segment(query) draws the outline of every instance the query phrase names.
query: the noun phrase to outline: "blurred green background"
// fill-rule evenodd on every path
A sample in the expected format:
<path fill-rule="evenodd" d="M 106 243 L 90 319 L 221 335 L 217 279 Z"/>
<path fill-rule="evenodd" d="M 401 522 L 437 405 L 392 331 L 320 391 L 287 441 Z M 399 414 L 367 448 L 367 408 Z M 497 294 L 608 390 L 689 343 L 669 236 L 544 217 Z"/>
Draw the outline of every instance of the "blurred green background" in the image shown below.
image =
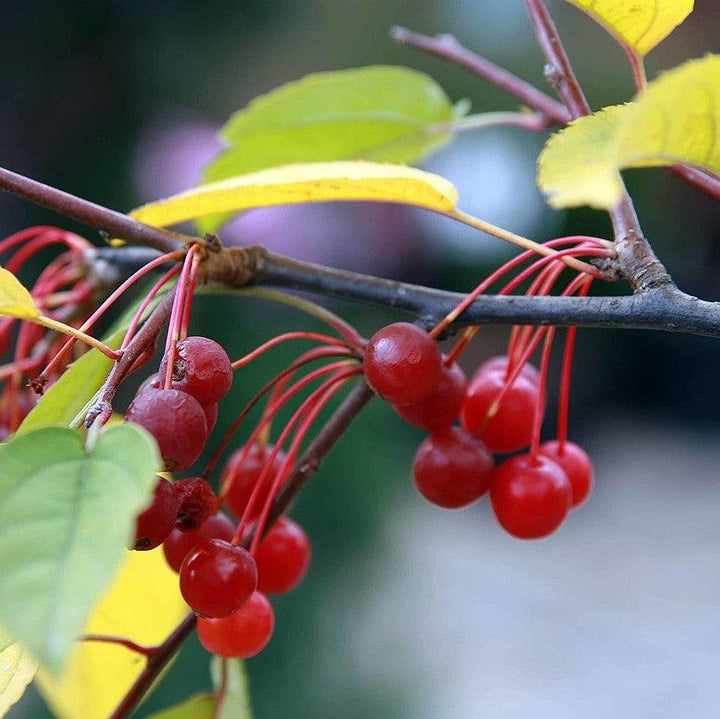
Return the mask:
<path fill-rule="evenodd" d="M 595 458 L 599 483 L 594 498 L 551 539 L 530 545 L 511 540 L 492 522 L 486 503 L 454 514 L 431 509 L 414 493 L 409 476 L 413 453 L 422 435 L 403 424 L 381 402 L 373 402 L 303 494 L 294 513 L 313 539 L 313 565 L 302 587 L 276 601 L 277 631 L 269 649 L 248 663 L 257 718 L 478 717 L 712 716 L 720 694 L 711 676 L 720 666 L 717 624 L 720 493 L 716 472 L 720 345 L 704 339 L 647 333 L 585 331 L 579 341 L 570 432 Z M 542 65 L 522 2 L 453 0 L 315 0 L 275 2 L 3 2 L 0 29 L 0 164 L 120 211 L 197 183 L 201 166 L 218 150 L 216 131 L 229 115 L 258 95 L 309 72 L 379 63 L 408 65 L 433 75 L 454 101 L 469 97 L 474 112 L 515 107 L 515 102 L 458 69 L 391 43 L 387 29 L 397 23 L 428 34 L 450 32 L 479 52 L 543 87 Z M 470 289 L 510 251 L 496 241 L 411 209 L 365 205 L 312 207 L 252 213 L 227 231 L 227 242 L 263 242 L 292 256 L 457 290 Z M 464 138 L 423 165 L 455 181 L 465 210 L 537 239 L 576 233 L 609 235 L 603 214 L 587 210 L 555 214 L 545 207 L 534 185 L 534 161 L 545 138 L 507 129 Z M 716 205 L 661 170 L 626 174 L 646 233 L 682 289 L 707 299 L 720 300 L 720 214 Z M 623 54 L 602 30 L 565 2 L 549 3 L 593 107 L 625 101 L 632 95 L 631 75 Z M 196 304 L 195 328 L 224 343 L 234 358 L 281 331 L 315 327 L 306 317 L 253 300 L 227 301 L 205 297 Z M 701 0 L 691 18 L 648 57 L 648 75 L 719 47 L 720 9 L 712 0 Z M 137 714 L 141 717 L 210 685 L 205 655 L 193 638 L 166 680 Z M 291 357 L 280 350 L 241 373 L 223 406 L 217 436 L 233 421 L 233 410 Z M 0 195 L 0 236 L 35 223 L 59 223 L 99 242 L 97 235 L 14 198 Z M 383 312 L 337 302 L 330 305 L 368 334 L 391 317 Z M 484 330 L 466 358 L 468 370 L 481 358 L 501 352 L 508 332 L 501 328 Z M 31 694 L 9 714 L 14 719 L 47 717 L 40 698 Z"/>

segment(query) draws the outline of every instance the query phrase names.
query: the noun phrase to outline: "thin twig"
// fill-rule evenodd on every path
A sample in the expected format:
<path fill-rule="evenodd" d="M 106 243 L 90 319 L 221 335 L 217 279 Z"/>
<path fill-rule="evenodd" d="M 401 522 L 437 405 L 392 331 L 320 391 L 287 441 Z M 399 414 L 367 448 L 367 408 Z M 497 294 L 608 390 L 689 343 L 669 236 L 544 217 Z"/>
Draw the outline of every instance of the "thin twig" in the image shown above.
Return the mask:
<path fill-rule="evenodd" d="M 396 41 L 459 66 L 515 97 L 529 107 L 544 116 L 548 127 L 553 124 L 566 124 L 570 118 L 566 108 L 548 95 L 524 80 L 464 47 L 454 36 L 446 34 L 430 37 L 402 27 L 393 27 L 389 35 Z"/>
<path fill-rule="evenodd" d="M 121 213 L 106 208 L 8 170 L 0 167 L 0 189 L 15 195 L 101 231 L 107 235 L 159 250 L 165 254 L 181 248 L 187 244 L 202 242 L 202 240 L 147 225 Z"/>
<path fill-rule="evenodd" d="M 643 234 L 631 199 L 623 186 L 622 199 L 609 213 L 613 225 L 618 261 L 623 275 L 628 281 L 635 293 L 659 287 L 674 287 L 672 280 L 662 264 L 657 258 Z M 546 76 L 560 96 L 573 119 L 593 113 L 575 75 L 556 28 L 543 0 L 525 0 L 541 48 L 547 60 Z"/>

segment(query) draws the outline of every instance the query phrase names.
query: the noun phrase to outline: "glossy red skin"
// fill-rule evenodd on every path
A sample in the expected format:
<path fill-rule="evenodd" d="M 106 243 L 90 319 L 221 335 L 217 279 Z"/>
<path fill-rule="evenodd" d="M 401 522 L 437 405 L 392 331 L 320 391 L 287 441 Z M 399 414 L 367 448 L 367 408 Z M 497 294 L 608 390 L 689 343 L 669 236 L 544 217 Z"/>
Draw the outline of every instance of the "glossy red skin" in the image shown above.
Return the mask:
<path fill-rule="evenodd" d="M 482 497 L 489 488 L 494 464 L 493 458 L 483 442 L 471 436 L 460 427 L 447 427 L 432 434 L 423 441 L 415 456 L 413 469 L 416 487 L 425 498 L 432 503 L 445 508 L 452 509 L 466 506 Z"/>
<path fill-rule="evenodd" d="M 576 444 L 567 441 L 561 444 L 557 439 L 543 443 L 539 448 L 540 453 L 551 458 L 562 467 L 568 477 L 572 490 L 571 508 L 575 508 L 581 505 L 588 497 L 591 492 L 594 481 L 594 474 L 592 462 L 586 452 Z"/>
<path fill-rule="evenodd" d="M 440 381 L 442 372 L 442 357 L 435 341 L 422 329 L 409 323 L 399 322 L 382 328 L 372 336 L 367 345 L 363 361 L 363 369 L 367 382 L 375 392 L 387 401 L 397 406 L 401 406 L 416 403 L 423 399 L 436 389 Z"/>
<path fill-rule="evenodd" d="M 163 543 L 163 552 L 170 567 L 178 574 L 185 558 L 194 548 L 204 540 L 216 538 L 230 543 L 235 533 L 235 524 L 225 515 L 221 512 L 217 512 L 200 525 L 196 530 L 184 531 L 177 527 L 173 528 L 169 535 Z"/>
<path fill-rule="evenodd" d="M 201 404 L 206 417 L 207 431 L 208 436 L 211 434 L 216 425 L 218 416 L 218 403 L 210 403 L 208 404 Z"/>
<path fill-rule="evenodd" d="M 472 375 L 473 381 L 478 375 L 488 371 L 497 370 L 506 373 L 509 360 L 508 355 L 500 355 L 488 359 L 479 366 Z M 521 370 L 521 374 L 534 383 L 538 384 L 540 380 L 540 372 L 535 366 L 529 363 L 525 363 Z"/>
<path fill-rule="evenodd" d="M 149 507 L 137 517 L 136 531 L 133 549 L 144 551 L 154 549 L 164 541 L 172 531 L 176 521 L 180 504 L 180 499 L 172 483 L 163 478 L 159 478 L 154 491 L 153 501 Z"/>
<path fill-rule="evenodd" d="M 467 382 L 465 374 L 460 366 L 455 363 L 450 368 L 443 366 L 440 382 L 434 391 L 424 399 L 412 404 L 395 408 L 401 417 L 412 424 L 428 431 L 433 431 L 451 425 L 459 416 L 465 397 Z"/>
<path fill-rule="evenodd" d="M 266 594 L 281 594 L 289 591 L 299 584 L 306 572 L 309 565 L 311 551 L 308 537 L 299 525 L 287 517 L 280 517 L 263 539 L 254 555 L 258 570 L 258 590 Z"/>
<path fill-rule="evenodd" d="M 539 398 L 539 387 L 522 374 L 518 377 L 503 399 L 496 414 L 488 419 L 487 414 L 505 385 L 504 372 L 497 370 L 490 370 L 475 377 L 469 386 L 461 414 L 462 425 L 470 433 L 482 439 L 491 451 L 497 453 L 506 453 L 519 450 L 529 445 L 532 435 L 535 409 Z"/>
<path fill-rule="evenodd" d="M 248 599 L 257 587 L 257 568 L 254 560 L 247 550 L 220 539 L 208 539 L 197 545 L 184 559 L 179 575 L 180 591 L 188 605 L 198 614 L 207 617 L 220 617 L 227 616 L 238 610 Z"/>
<path fill-rule="evenodd" d="M 240 464 L 243 451 L 242 447 L 235 451 L 228 460 L 222 474 L 221 485 L 225 503 L 237 517 L 241 518 L 257 481 L 263 469 L 273 450 L 273 446 L 255 444 L 251 449 L 244 463 Z M 279 472 L 286 457 L 285 453 L 280 450 L 273 461 L 270 477 L 266 477 L 259 497 L 254 501 L 250 521 L 256 519 L 261 512 L 271 488 L 272 483 Z"/>
<path fill-rule="evenodd" d="M 231 387 L 233 379 L 233 370 L 227 354 L 220 344 L 208 338 L 191 336 L 177 344 L 173 373 L 173 387 L 192 395 L 203 404 L 216 403 L 224 397 Z M 164 377 L 167 370 L 167 354 L 161 361 L 159 372 L 160 377 Z"/>
<path fill-rule="evenodd" d="M 535 539 L 545 537 L 557 529 L 565 518 L 570 508 L 572 491 L 569 479 L 561 467 L 550 458 L 539 454 L 534 462 L 528 453 L 512 457 L 501 464 L 495 470 L 490 491 L 491 503 L 496 517 L 503 528 L 513 536 L 523 539 Z"/>
<path fill-rule="evenodd" d="M 274 612 L 267 598 L 261 592 L 255 592 L 245 604 L 235 613 L 227 617 L 215 619 L 199 618 L 197 624 L 198 635 L 201 643 L 209 652 L 227 658 L 239 658 L 246 659 L 254 656 L 264 649 L 270 640 L 274 627 Z"/>
<path fill-rule="evenodd" d="M 139 393 L 129 407 L 125 416 L 127 421 L 136 423 L 145 428 L 156 439 L 167 471 L 173 472 L 188 469 L 199 457 L 205 445 L 207 437 L 207 424 L 204 411 L 196 399 L 190 395 L 175 389 L 166 390 L 149 388 Z"/>

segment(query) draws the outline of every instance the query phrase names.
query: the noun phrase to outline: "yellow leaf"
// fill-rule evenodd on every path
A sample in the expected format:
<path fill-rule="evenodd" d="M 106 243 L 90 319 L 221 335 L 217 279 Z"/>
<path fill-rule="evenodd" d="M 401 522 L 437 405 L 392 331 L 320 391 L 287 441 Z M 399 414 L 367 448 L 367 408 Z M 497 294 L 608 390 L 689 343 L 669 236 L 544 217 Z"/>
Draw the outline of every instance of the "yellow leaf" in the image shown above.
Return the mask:
<path fill-rule="evenodd" d="M 574 5 L 583 10 L 623 43 L 629 46 L 640 56 L 644 56 L 673 31 L 693 10 L 693 0 L 567 0 Z"/>
<path fill-rule="evenodd" d="M 179 593 L 177 576 L 168 568 L 161 549 L 147 552 L 129 551 L 125 562 L 108 593 L 102 598 L 94 610 L 84 633 L 125 637 L 143 646 L 153 646 L 163 641 L 189 611 Z M 119 645 L 97 642 L 79 642 L 63 676 L 57 679 L 42 670 L 38 674 L 39 689 L 52 709 L 60 719 L 106 719 L 122 698 L 145 666 L 144 657 Z"/>
<path fill-rule="evenodd" d="M 28 291 L 13 274 L 4 268 L 0 267 L 0 315 L 7 315 L 16 317 L 22 319 L 32 320 L 40 316 L 40 312 Z"/>
<path fill-rule="evenodd" d="M 404 203 L 442 212 L 452 211 L 457 201 L 457 191 L 450 182 L 436 175 L 406 166 L 360 161 L 342 161 L 288 165 L 256 172 L 205 185 L 169 198 L 145 205 L 130 213 L 134 218 L 151 225 L 163 227 L 217 213 L 241 211 L 264 206 L 327 201 L 371 201 Z"/>
<path fill-rule="evenodd" d="M 609 209 L 618 202 L 622 188 L 618 171 L 623 168 L 680 164 L 688 164 L 716 174 L 720 172 L 720 55 L 709 55 L 702 59 L 690 61 L 662 75 L 630 104 L 605 108 L 596 114 L 578 119 L 549 139 L 538 160 L 538 184 L 552 206 L 558 208 L 585 204 L 602 209 Z"/>
<path fill-rule="evenodd" d="M 32 680 L 37 669 L 36 663 L 31 660 L 20 646 L 11 642 L 4 632 L 0 627 L 0 717 L 4 717 L 8 711 L 23 695 L 27 686 Z"/>

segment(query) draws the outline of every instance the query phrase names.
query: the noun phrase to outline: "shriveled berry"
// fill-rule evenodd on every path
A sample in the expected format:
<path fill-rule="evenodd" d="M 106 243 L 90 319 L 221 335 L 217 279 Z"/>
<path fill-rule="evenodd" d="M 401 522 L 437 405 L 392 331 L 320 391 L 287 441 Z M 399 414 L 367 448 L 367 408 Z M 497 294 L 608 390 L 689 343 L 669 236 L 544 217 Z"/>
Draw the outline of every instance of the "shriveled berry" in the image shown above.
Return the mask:
<path fill-rule="evenodd" d="M 436 342 L 422 329 L 410 323 L 398 322 L 382 328 L 372 336 L 367 345 L 363 360 L 363 369 L 366 380 L 373 390 L 387 401 L 397 406 L 412 404 L 421 401 L 436 389 L 440 381 L 442 373 L 442 358 Z"/>
<path fill-rule="evenodd" d="M 467 383 L 465 375 L 461 367 L 455 363 L 449 368 L 443 364 L 441 378 L 439 384 L 426 398 L 412 404 L 396 407 L 398 414 L 412 424 L 425 430 L 432 431 L 451 425 L 458 417 L 464 401 Z"/>
<path fill-rule="evenodd" d="M 129 407 L 125 416 L 127 421 L 136 423 L 145 428 L 156 440 L 167 471 L 181 471 L 190 467 L 200 456 L 207 438 L 207 427 L 205 413 L 196 399 L 190 395 L 175 389 L 166 390 L 149 388 L 137 395 Z"/>
<path fill-rule="evenodd" d="M 572 497 L 571 508 L 577 507 L 585 501 L 592 490 L 594 473 L 592 463 L 586 452 L 576 444 L 566 441 L 562 443 L 558 440 L 553 440 L 541 444 L 539 448 L 540 453 L 549 457 L 562 467 L 569 479 L 572 490 Z"/>
<path fill-rule="evenodd" d="M 196 530 L 183 531 L 176 526 L 170 533 L 163 543 L 163 551 L 167 562 L 175 572 L 179 573 L 183 560 L 194 548 L 206 539 L 220 539 L 230 543 L 235 533 L 235 524 L 225 515 L 220 511 L 207 518 Z"/>
<path fill-rule="evenodd" d="M 177 518 L 180 501 L 173 484 L 164 478 L 159 478 L 154 491 L 153 500 L 149 507 L 138 516 L 136 524 L 136 530 L 133 548 L 137 550 L 150 550 L 160 545 L 168 536 L 173 529 Z"/>
<path fill-rule="evenodd" d="M 244 447 L 240 448 L 233 453 L 228 460 L 223 471 L 221 480 L 222 494 L 227 505 L 238 518 L 242 517 L 251 495 L 265 466 L 270 459 L 273 451 L 273 445 L 254 444 L 250 449 L 247 455 L 243 460 Z M 260 514 L 270 492 L 274 481 L 281 469 L 286 457 L 284 451 L 279 451 L 272 462 L 269 474 L 265 479 L 257 497 L 253 503 L 250 521 L 256 519 Z"/>
<path fill-rule="evenodd" d="M 539 400 L 539 386 L 521 374 L 509 388 L 498 406 L 496 403 L 506 385 L 504 373 L 498 370 L 491 370 L 476 376 L 470 383 L 462 410 L 461 417 L 462 424 L 467 431 L 483 440 L 491 452 L 504 453 L 513 452 L 527 446 L 531 440 L 536 406 Z"/>
<path fill-rule="evenodd" d="M 291 590 L 302 580 L 308 568 L 310 559 L 310 543 L 303 529 L 293 520 L 283 516 L 278 519 L 259 545 L 254 555 L 258 570 L 258 590 L 267 594 L 280 594 Z"/>
<path fill-rule="evenodd" d="M 563 522 L 570 508 L 572 492 L 570 482 L 561 466 L 548 457 L 541 454 L 534 458 L 527 453 L 510 458 L 497 467 L 493 477 L 490 492 L 491 503 L 496 517 L 503 528 L 513 536 L 524 539 L 535 539 L 549 535 Z"/>
<path fill-rule="evenodd" d="M 253 557 L 243 548 L 219 539 L 208 539 L 197 545 L 185 558 L 181 567 L 179 579 L 180 590 L 187 603 L 197 614 L 208 617 L 220 617 L 229 615 L 238 610 L 249 598 L 257 587 L 257 568 Z"/>
<path fill-rule="evenodd" d="M 206 650 L 221 657 L 247 659 L 259 653 L 268 643 L 274 630 L 274 612 L 270 603 L 262 593 L 256 591 L 238 611 L 226 617 L 218 618 L 199 618 L 197 625 L 199 640 Z"/>
<path fill-rule="evenodd" d="M 227 354 L 220 344 L 208 338 L 197 336 L 189 336 L 177 344 L 172 374 L 173 387 L 190 394 L 203 404 L 216 403 L 226 395 L 230 388 L 233 378 L 233 370 Z M 167 370 L 168 355 L 161 362 L 159 370 L 160 377 L 164 377 Z"/>
<path fill-rule="evenodd" d="M 189 531 L 197 528 L 218 510 L 218 499 L 210 485 L 203 478 L 193 477 L 176 481 L 174 485 L 180 504 L 177 517 L 177 527 L 182 531 Z"/>
<path fill-rule="evenodd" d="M 416 487 L 428 501 L 445 508 L 457 508 L 465 506 L 477 500 L 488 490 L 494 465 L 493 457 L 482 441 L 471 436 L 460 427 L 446 427 L 435 432 L 424 440 L 416 453 L 413 466 Z"/>

